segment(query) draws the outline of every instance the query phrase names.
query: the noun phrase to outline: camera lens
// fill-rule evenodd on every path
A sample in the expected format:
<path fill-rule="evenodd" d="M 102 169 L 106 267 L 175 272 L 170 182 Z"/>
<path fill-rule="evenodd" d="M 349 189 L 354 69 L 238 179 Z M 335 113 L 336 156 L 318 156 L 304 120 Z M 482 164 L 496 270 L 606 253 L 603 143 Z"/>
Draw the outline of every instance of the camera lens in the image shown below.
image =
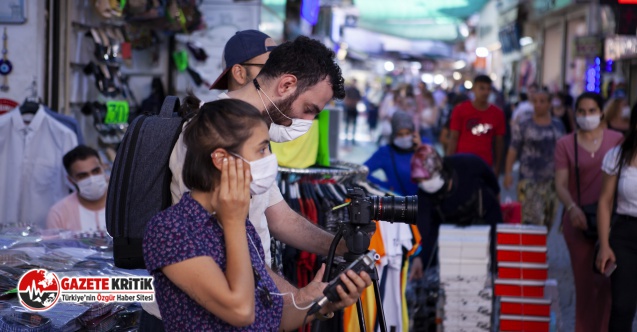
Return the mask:
<path fill-rule="evenodd" d="M 373 204 L 373 220 L 381 220 L 391 222 L 400 222 L 410 224 L 416 224 L 416 220 L 418 208 L 418 200 L 417 196 L 389 196 L 383 197 L 376 196 L 371 197 Z"/>

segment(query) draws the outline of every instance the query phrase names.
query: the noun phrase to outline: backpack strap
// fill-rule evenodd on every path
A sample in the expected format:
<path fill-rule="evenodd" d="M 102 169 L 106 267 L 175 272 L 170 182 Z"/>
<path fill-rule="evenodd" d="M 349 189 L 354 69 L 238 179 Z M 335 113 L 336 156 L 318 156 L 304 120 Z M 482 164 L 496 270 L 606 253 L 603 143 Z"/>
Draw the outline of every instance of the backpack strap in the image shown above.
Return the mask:
<path fill-rule="evenodd" d="M 172 118 L 174 113 L 179 111 L 180 106 L 180 102 L 178 97 L 174 96 L 167 96 L 164 101 L 160 110 L 159 115 L 162 118 Z"/>

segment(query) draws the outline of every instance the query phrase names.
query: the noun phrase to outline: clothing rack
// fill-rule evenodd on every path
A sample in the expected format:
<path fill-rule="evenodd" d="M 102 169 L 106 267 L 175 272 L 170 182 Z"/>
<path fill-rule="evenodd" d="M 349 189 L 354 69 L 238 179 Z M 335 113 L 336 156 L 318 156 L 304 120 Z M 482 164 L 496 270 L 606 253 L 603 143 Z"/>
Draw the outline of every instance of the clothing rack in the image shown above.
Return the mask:
<path fill-rule="evenodd" d="M 278 169 L 280 173 L 286 174 L 309 175 L 333 176 L 339 177 L 350 178 L 354 177 L 359 178 L 365 178 L 369 172 L 367 166 L 336 160 L 331 160 L 331 167 L 314 167 L 301 169 L 295 168 L 279 167 Z"/>
<path fill-rule="evenodd" d="M 385 196 L 391 193 L 377 187 L 367 180 L 368 169 L 366 166 L 337 160 L 331 160 L 331 165 L 327 167 L 312 167 L 303 169 L 279 167 L 280 176 L 277 181 L 284 199 L 293 210 L 304 216 L 307 220 L 328 231 L 333 233 L 337 231 L 341 223 L 350 221 L 349 209 L 345 208 L 333 209 L 342 205 L 348 199 L 348 189 L 354 187 L 361 187 L 368 196 Z M 271 242 L 271 249 L 273 264 L 272 268 L 283 275 L 293 284 L 300 288 L 305 286 L 313 278 L 316 271 L 319 267 L 320 261 L 318 256 L 285 245 L 273 238 Z M 405 224 L 394 224 L 385 223 L 379 224 L 383 231 L 377 230 L 384 238 L 381 243 L 398 243 L 403 240 L 405 230 L 399 230 L 400 227 L 410 227 Z M 320 331 L 346 331 L 345 326 L 351 321 L 339 313 L 335 318 L 320 325 Z M 382 286 L 384 294 L 401 294 L 401 283 L 390 283 Z M 391 280 L 402 280 L 401 269 L 393 269 Z M 394 318 L 393 322 L 402 318 L 402 313 L 390 312 L 390 317 Z M 386 276 L 389 271 L 383 264 L 382 275 Z M 394 250 L 389 245 L 387 250 Z"/>

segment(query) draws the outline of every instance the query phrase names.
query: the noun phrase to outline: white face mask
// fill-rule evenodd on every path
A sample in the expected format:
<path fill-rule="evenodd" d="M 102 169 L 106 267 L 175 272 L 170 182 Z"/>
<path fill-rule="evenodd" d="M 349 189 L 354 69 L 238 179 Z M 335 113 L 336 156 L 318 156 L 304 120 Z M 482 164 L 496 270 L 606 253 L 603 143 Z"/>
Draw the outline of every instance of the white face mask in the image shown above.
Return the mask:
<path fill-rule="evenodd" d="M 393 142 L 396 147 L 407 150 L 413 147 L 413 140 L 412 136 L 402 136 L 404 137 L 400 137 L 394 138 Z"/>
<path fill-rule="evenodd" d="M 108 186 L 106 180 L 105 174 L 97 174 L 76 182 L 79 189 L 79 195 L 83 198 L 90 201 L 94 201 L 98 200 L 103 197 L 106 191 Z"/>
<path fill-rule="evenodd" d="M 600 125 L 601 119 L 599 115 L 592 115 L 588 116 L 578 116 L 576 117 L 576 121 L 578 125 L 581 129 L 585 131 L 589 131 L 595 129 Z"/>
<path fill-rule="evenodd" d="M 621 113 L 623 118 L 630 118 L 631 112 L 631 108 L 628 106 L 624 106 L 622 109 L 622 113 Z"/>
<path fill-rule="evenodd" d="M 295 119 L 289 117 L 282 112 L 264 91 L 263 93 L 255 78 L 254 83 L 258 94 L 262 102 L 266 113 L 270 116 L 271 124 L 269 130 L 270 141 L 280 143 L 294 140 L 308 132 L 313 124 L 313 120 Z M 268 109 L 264 101 L 261 97 L 262 92 L 278 112 L 286 118 L 291 120 L 292 124 L 289 126 L 285 126 L 277 124 L 272 120 Z"/>
<path fill-rule="evenodd" d="M 308 132 L 313 124 L 313 120 L 295 119 L 291 119 L 293 123 L 289 126 L 285 126 L 274 123 L 271 123 L 269 130 L 269 135 L 271 141 L 280 143 L 283 142 L 291 141 L 298 138 Z"/>
<path fill-rule="evenodd" d="M 440 174 L 436 172 L 430 179 L 419 182 L 418 187 L 422 190 L 428 193 L 435 193 L 439 191 L 443 186 L 444 184 L 444 180 Z"/>
<path fill-rule="evenodd" d="M 275 182 L 278 171 L 278 163 L 275 154 L 271 154 L 263 158 L 250 162 L 238 155 L 234 155 L 250 165 L 252 180 L 250 184 L 250 191 L 251 195 L 258 195 L 266 193 L 273 184 Z"/>

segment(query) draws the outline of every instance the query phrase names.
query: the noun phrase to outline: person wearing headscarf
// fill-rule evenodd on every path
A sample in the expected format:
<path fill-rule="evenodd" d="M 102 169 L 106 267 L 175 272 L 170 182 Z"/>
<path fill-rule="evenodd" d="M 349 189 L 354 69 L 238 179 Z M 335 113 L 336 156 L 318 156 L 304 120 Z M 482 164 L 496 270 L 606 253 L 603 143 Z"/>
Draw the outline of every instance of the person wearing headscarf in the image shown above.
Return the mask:
<path fill-rule="evenodd" d="M 418 185 L 418 207 L 417 226 L 422 237 L 420 254 L 413 260 L 409 276 L 410 280 L 421 278 L 425 269 L 437 263 L 437 256 L 436 249 L 440 224 L 453 224 L 465 226 L 479 224 L 488 224 L 492 226 L 491 237 L 495 234 L 495 225 L 502 222 L 502 215 L 498 196 L 500 191 L 498 181 L 490 166 L 478 156 L 471 154 L 456 154 L 442 158 L 431 145 L 423 144 L 417 148 L 411 160 L 411 180 Z M 492 255 L 494 250 L 494 241 L 490 242 Z"/>
<path fill-rule="evenodd" d="M 416 148 L 422 143 L 415 129 L 412 115 L 402 111 L 397 111 L 392 117 L 391 121 L 392 131 L 390 138 L 390 143 L 381 147 L 363 164 L 369 168 L 368 179 L 372 182 L 399 195 L 415 195 L 417 191 L 417 185 L 410 180 L 410 161 Z M 383 180 L 372 174 L 378 170 L 382 170 L 387 180 Z"/>

